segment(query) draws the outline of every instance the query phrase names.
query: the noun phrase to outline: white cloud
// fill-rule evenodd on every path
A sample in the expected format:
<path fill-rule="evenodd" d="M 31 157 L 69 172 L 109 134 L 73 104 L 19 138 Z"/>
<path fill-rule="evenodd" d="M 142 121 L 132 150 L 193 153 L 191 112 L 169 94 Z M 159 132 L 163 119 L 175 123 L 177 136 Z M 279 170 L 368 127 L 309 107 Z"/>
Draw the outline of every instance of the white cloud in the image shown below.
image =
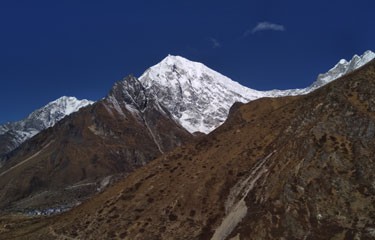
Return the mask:
<path fill-rule="evenodd" d="M 221 44 L 217 39 L 213 38 L 208 39 L 211 41 L 212 45 L 213 48 L 217 48 L 221 47 Z"/>
<path fill-rule="evenodd" d="M 285 31 L 285 27 L 282 25 L 269 22 L 260 22 L 251 30 L 252 31 L 248 30 L 243 34 L 246 36 L 248 36 L 250 33 L 255 34 L 256 32 L 263 31 Z"/>

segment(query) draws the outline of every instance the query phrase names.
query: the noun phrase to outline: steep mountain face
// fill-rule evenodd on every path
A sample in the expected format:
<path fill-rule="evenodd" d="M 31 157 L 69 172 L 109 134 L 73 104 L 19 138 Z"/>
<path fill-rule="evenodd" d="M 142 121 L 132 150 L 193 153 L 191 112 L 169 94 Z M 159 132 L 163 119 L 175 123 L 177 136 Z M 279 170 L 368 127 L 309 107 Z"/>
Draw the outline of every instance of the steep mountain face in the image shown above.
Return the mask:
<path fill-rule="evenodd" d="M 0 170 L 0 209 L 8 210 L 42 209 L 48 207 L 60 206 L 74 203 L 96 192 L 98 188 L 102 188 L 103 178 L 117 174 L 125 175 L 167 151 L 190 140 L 192 136 L 175 122 L 165 110 L 150 96 L 146 96 L 141 84 L 136 78 L 130 76 L 115 84 L 106 98 L 96 103 L 70 115 L 23 144 L 19 148 L 7 155 L 8 160 Z"/>
<path fill-rule="evenodd" d="M 111 239 L 302 239 L 374 239 L 375 219 L 375 189 L 374 185 L 375 177 L 375 103 L 373 97 L 375 93 L 375 61 L 307 95 L 281 98 L 264 98 L 245 104 L 236 104 L 232 109 L 228 120 L 215 131 L 196 142 L 176 149 L 139 169 L 106 191 L 67 213 L 51 219 L 14 220 L 8 229 L 2 228 L 4 237 L 59 239 L 69 238 L 86 239 L 106 238 Z"/>
<path fill-rule="evenodd" d="M 45 106 L 33 112 L 26 118 L 20 121 L 7 123 L 3 125 L 0 125 L 0 157 L 16 148 L 22 143 L 28 139 L 34 136 L 41 131 L 56 124 L 60 120 L 83 107 L 88 106 L 94 102 L 85 99 L 79 100 L 74 97 L 68 97 L 64 96 L 49 103 Z"/>
<path fill-rule="evenodd" d="M 139 79 L 147 90 L 157 96 L 158 101 L 167 109 L 182 126 L 190 132 L 200 132 L 207 133 L 211 131 L 221 124 L 225 119 L 231 106 L 235 102 L 245 102 L 265 96 L 262 92 L 247 88 L 197 62 L 193 62 L 181 57 L 170 55 L 156 65 L 147 70 Z"/>
<path fill-rule="evenodd" d="M 342 76 L 360 67 L 374 58 L 375 54 L 371 51 L 367 51 L 361 56 L 355 55 L 351 61 L 342 60 L 333 68 L 324 74 L 320 74 L 315 82 L 309 87 L 302 89 L 259 91 L 245 87 L 213 70 L 200 63 L 190 61 L 182 57 L 170 55 L 156 65 L 149 69 L 139 78 L 146 90 L 157 96 L 157 100 L 173 115 L 174 119 L 182 125 L 187 130 L 192 133 L 197 132 L 209 133 L 220 125 L 226 120 L 230 107 L 236 102 L 241 102 L 245 103 L 260 98 L 267 97 L 295 96 L 309 93 Z"/>

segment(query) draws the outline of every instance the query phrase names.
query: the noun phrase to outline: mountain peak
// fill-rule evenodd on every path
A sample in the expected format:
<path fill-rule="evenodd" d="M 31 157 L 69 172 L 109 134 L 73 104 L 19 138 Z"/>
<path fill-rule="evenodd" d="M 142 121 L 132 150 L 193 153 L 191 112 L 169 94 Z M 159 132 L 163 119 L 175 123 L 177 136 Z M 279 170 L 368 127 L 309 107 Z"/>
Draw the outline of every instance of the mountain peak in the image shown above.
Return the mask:
<path fill-rule="evenodd" d="M 42 114 L 43 115 L 47 114 L 48 115 L 51 122 L 51 124 L 47 124 L 48 127 L 52 126 L 58 121 L 64 117 L 71 114 L 72 113 L 77 111 L 81 108 L 88 105 L 92 104 L 93 102 L 85 99 L 79 100 L 75 97 L 67 96 L 63 96 L 49 103 L 43 107 L 35 111 L 28 116 L 28 118 L 43 118 Z M 59 117 L 55 118 L 51 116 L 55 114 L 63 117 Z"/>
<path fill-rule="evenodd" d="M 44 107 L 42 108 L 46 108 L 50 107 L 52 111 L 61 111 L 65 115 L 69 115 L 74 112 L 78 110 L 82 107 L 92 104 L 94 102 L 85 99 L 79 100 L 75 97 L 67 96 L 63 96 L 49 103 Z"/>
<path fill-rule="evenodd" d="M 183 61 L 188 62 L 192 62 L 194 61 L 188 60 L 189 59 L 183 57 L 179 55 L 175 55 L 169 54 L 160 62 L 172 62 L 172 63 L 176 61 Z"/>
<path fill-rule="evenodd" d="M 190 60 L 186 58 L 179 55 L 176 55 L 168 54 L 164 59 L 159 62 L 159 64 L 166 63 L 170 64 L 177 63 L 194 64 L 203 65 L 202 63 Z"/>
<path fill-rule="evenodd" d="M 12 141 L 9 142 L 9 145 L 6 144 L 0 147 L 0 155 L 1 155 L 14 149 L 22 143 L 28 139 L 32 137 L 41 131 L 56 124 L 59 121 L 66 116 L 71 114 L 77 111 L 81 108 L 91 104 L 94 102 L 84 99 L 79 101 L 76 97 L 63 96 L 51 102 L 29 114 L 28 117 L 20 121 L 7 123 L 3 125 L 0 125 L 0 140 L 11 137 Z"/>
<path fill-rule="evenodd" d="M 366 61 L 366 63 L 370 61 L 375 58 L 375 53 L 370 50 L 368 50 L 364 52 L 365 53 L 361 55 L 360 58 L 364 61 Z"/>
<path fill-rule="evenodd" d="M 339 64 L 347 64 L 348 63 L 346 59 L 341 59 L 339 62 Z"/>
<path fill-rule="evenodd" d="M 247 102 L 265 95 L 261 92 L 250 89 L 213 70 L 201 63 L 192 61 L 180 56 L 167 55 L 162 61 L 148 69 L 139 79 L 146 89 L 152 92 L 161 104 L 167 108 L 170 113 L 174 116 L 175 120 L 191 133 L 199 131 L 200 132 L 208 133 L 224 122 L 228 113 L 230 106 L 235 102 Z"/>
<path fill-rule="evenodd" d="M 150 74 L 165 74 L 168 72 L 175 72 L 179 73 L 183 72 L 195 77 L 198 77 L 201 73 L 203 71 L 213 71 L 201 63 L 192 61 L 180 56 L 170 55 L 170 54 L 161 61 L 155 65 L 149 68 L 139 79 L 143 79 L 145 75 Z M 215 73 L 218 74 L 220 73 Z M 194 80 L 197 78 L 193 79 Z"/>

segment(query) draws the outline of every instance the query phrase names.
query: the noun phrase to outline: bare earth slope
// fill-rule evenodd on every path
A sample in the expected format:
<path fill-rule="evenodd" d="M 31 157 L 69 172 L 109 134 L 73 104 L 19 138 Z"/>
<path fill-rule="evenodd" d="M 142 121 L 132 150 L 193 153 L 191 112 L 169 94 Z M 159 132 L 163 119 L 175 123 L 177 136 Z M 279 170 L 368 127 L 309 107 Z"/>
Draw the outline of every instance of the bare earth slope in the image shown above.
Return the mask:
<path fill-rule="evenodd" d="M 360 69 L 305 96 L 278 98 L 263 98 L 244 105 L 236 104 L 232 109 L 227 121 L 215 131 L 192 144 L 175 149 L 134 172 L 117 184 L 69 212 L 49 219 L 17 220 L 2 228 L 2 238 L 87 239 L 284 239 L 375 239 L 375 164 L 374 160 L 375 148 L 375 62 L 373 61 Z"/>

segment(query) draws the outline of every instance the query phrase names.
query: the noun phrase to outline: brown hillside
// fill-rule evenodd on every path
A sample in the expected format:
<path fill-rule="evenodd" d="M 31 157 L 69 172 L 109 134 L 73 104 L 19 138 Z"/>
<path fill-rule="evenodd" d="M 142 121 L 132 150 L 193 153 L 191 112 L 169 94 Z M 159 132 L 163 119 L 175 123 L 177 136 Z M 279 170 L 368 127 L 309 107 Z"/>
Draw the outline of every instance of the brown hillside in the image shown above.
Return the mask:
<path fill-rule="evenodd" d="M 375 61 L 364 67 L 306 96 L 256 100 L 232 110 L 229 118 L 223 126 L 195 143 L 175 149 L 134 172 L 117 184 L 73 210 L 53 218 L 15 221 L 3 229 L 3 238 L 84 239 L 275 239 L 375 239 L 375 159 Z"/>

